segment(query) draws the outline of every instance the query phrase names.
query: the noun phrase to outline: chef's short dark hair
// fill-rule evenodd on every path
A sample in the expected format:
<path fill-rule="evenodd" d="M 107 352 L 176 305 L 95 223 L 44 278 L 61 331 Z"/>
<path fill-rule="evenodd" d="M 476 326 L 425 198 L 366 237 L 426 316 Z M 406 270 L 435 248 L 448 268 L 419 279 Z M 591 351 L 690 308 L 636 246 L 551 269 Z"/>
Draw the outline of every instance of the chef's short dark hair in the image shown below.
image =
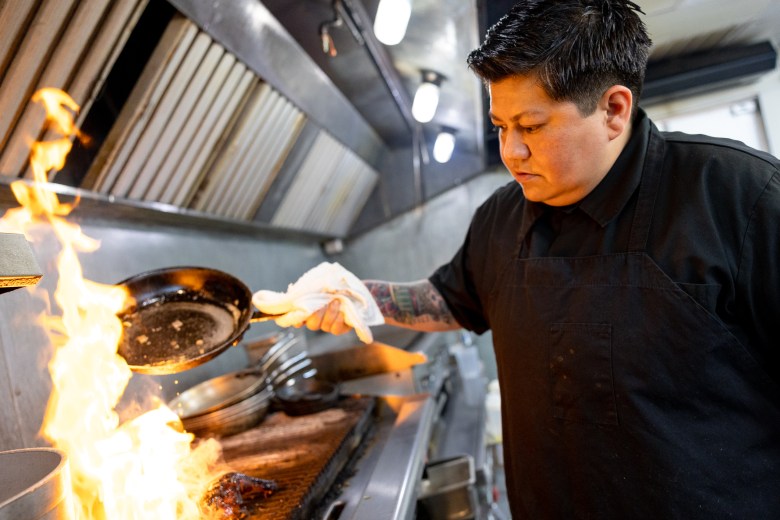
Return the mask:
<path fill-rule="evenodd" d="M 518 75 L 535 75 L 549 96 L 556 101 L 569 101 L 575 103 L 582 115 L 592 114 L 602 94 L 613 85 L 622 84 L 633 92 L 635 109 L 641 93 L 651 41 L 644 23 L 639 16 L 641 8 L 629 0 L 520 0 L 487 32 L 483 44 L 468 56 L 468 65 L 486 84 Z"/>

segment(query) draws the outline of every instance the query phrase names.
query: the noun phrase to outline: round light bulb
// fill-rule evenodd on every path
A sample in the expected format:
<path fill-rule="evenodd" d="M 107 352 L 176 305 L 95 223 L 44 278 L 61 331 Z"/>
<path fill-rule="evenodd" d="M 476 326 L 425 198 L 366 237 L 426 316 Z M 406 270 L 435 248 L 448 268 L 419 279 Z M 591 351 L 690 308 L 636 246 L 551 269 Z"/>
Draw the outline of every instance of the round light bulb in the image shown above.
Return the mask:
<path fill-rule="evenodd" d="M 445 163 L 449 161 L 454 150 L 455 140 L 455 136 L 453 133 L 446 131 L 441 131 L 438 135 L 435 141 L 433 151 L 433 156 L 436 161 L 440 163 Z"/>
<path fill-rule="evenodd" d="M 435 114 L 439 100 L 439 86 L 428 82 L 424 82 L 418 87 L 413 101 L 412 110 L 413 117 L 420 123 L 426 123 L 432 120 Z"/>
<path fill-rule="evenodd" d="M 382 43 L 386 45 L 395 45 L 401 42 L 405 34 L 411 14 L 411 0 L 380 0 L 377 11 L 374 23 L 374 32 L 377 39 Z"/>

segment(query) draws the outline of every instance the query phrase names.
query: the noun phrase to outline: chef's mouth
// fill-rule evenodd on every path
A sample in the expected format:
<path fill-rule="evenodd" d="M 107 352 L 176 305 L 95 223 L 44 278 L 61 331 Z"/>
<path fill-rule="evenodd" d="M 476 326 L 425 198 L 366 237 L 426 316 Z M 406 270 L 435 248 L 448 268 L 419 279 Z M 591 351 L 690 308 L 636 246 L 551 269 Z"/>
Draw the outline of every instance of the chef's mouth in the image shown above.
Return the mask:
<path fill-rule="evenodd" d="M 538 175 L 532 173 L 526 172 L 520 172 L 512 171 L 512 175 L 515 180 L 520 183 L 528 181 L 534 178 L 538 177 Z"/>

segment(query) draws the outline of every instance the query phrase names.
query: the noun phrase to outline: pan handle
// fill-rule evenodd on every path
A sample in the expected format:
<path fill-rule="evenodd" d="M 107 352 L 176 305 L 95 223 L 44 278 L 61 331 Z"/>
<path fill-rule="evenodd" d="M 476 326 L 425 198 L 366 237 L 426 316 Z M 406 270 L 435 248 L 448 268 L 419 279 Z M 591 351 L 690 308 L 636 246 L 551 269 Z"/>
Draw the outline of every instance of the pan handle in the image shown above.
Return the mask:
<path fill-rule="evenodd" d="M 249 319 L 251 323 L 259 322 L 263 322 L 273 320 L 283 316 L 283 314 L 268 314 L 261 311 L 254 311 Z"/>

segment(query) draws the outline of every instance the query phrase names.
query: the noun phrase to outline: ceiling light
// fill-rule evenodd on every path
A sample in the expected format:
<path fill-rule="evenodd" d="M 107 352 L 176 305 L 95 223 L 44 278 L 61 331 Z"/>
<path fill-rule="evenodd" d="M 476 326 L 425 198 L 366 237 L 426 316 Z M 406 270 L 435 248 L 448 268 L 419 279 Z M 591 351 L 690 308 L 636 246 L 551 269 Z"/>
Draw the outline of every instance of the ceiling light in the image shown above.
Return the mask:
<path fill-rule="evenodd" d="M 374 23 L 374 32 L 377 39 L 382 43 L 386 45 L 397 45 L 404 37 L 411 14 L 411 0 L 380 0 L 377 11 Z"/>
<path fill-rule="evenodd" d="M 415 94 L 412 107 L 412 114 L 417 121 L 421 123 L 426 123 L 432 120 L 435 114 L 439 100 L 440 85 L 444 78 L 443 76 L 433 71 L 422 70 L 423 80 L 419 86 Z"/>
<path fill-rule="evenodd" d="M 454 150 L 455 140 L 455 130 L 450 128 L 443 128 L 437 136 L 433 149 L 433 156 L 436 161 L 440 163 L 445 163 L 449 161 Z"/>

